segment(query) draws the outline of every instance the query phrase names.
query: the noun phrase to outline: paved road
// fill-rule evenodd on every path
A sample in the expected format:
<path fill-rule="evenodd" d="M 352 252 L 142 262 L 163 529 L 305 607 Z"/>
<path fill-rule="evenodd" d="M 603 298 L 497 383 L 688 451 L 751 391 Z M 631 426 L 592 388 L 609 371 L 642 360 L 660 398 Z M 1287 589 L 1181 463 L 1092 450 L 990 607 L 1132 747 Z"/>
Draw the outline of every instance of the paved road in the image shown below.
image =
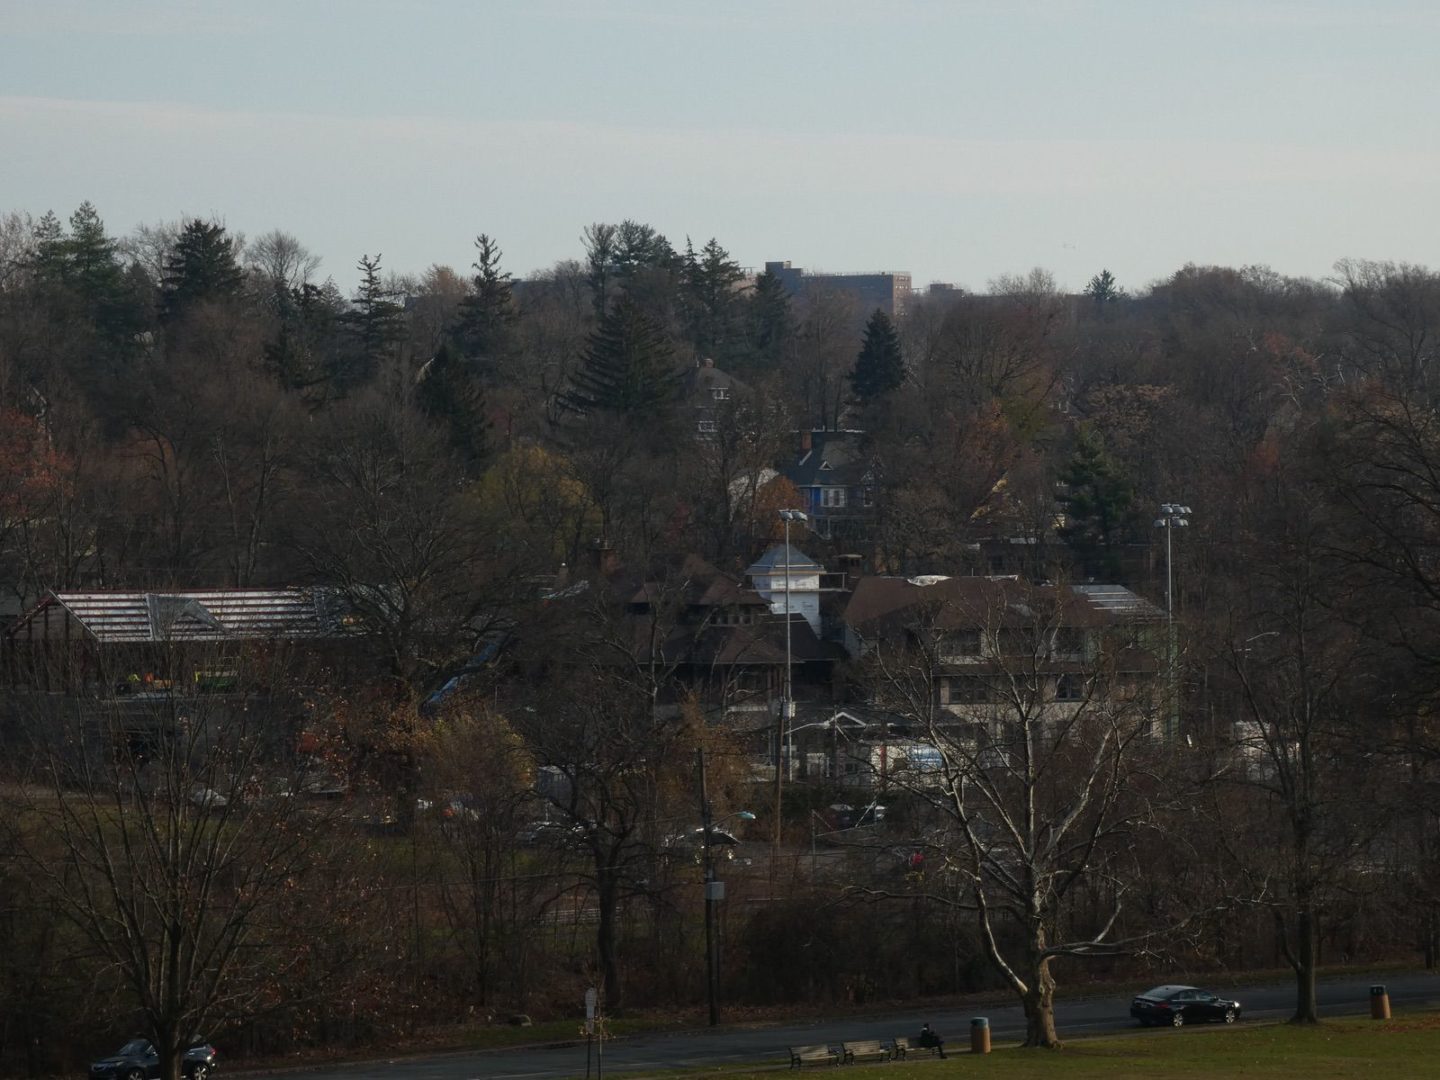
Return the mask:
<path fill-rule="evenodd" d="M 744 1063 L 784 1063 L 788 1045 L 913 1035 L 927 1021 L 948 1039 L 951 1049 L 968 1051 L 970 1012 L 964 1015 L 935 1010 L 898 1012 L 884 1017 L 858 1018 L 751 1029 L 719 1030 L 629 1038 L 608 1043 L 603 1064 L 607 1073 L 655 1071 Z M 307 1070 L 304 1077 L 343 1080 L 548 1080 L 585 1075 L 585 1047 L 581 1046 L 526 1051 L 503 1050 L 393 1059 Z M 1440 976 L 1416 971 L 1374 977 L 1352 976 L 1323 980 L 1318 991 L 1322 1013 L 1330 1016 L 1369 1011 L 1369 985 L 1374 981 L 1386 983 L 1394 1010 L 1440 1005 Z M 1136 1029 L 1128 1016 L 1129 996 L 1062 1000 L 1055 1007 L 1061 1037 Z M 1232 989 L 1219 982 L 1207 987 L 1240 1000 L 1246 1019 L 1284 1019 L 1293 1010 L 1293 984 L 1281 983 Z M 1025 1028 L 1019 1006 L 1005 1005 L 974 1010 L 989 1018 L 995 1044 L 1019 1040 Z M 1185 1037 L 1183 1032 L 1156 1030 L 1143 1037 Z"/>

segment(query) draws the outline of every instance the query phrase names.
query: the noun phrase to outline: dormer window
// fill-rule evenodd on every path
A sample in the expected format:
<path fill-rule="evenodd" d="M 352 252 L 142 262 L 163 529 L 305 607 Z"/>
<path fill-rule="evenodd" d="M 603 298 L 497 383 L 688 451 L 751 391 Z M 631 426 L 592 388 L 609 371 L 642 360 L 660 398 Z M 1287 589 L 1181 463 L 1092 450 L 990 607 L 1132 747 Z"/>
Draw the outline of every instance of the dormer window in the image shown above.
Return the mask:
<path fill-rule="evenodd" d="M 730 395 L 730 387 L 726 386 L 716 386 L 711 389 L 713 399 L 717 401 L 729 400 Z"/>

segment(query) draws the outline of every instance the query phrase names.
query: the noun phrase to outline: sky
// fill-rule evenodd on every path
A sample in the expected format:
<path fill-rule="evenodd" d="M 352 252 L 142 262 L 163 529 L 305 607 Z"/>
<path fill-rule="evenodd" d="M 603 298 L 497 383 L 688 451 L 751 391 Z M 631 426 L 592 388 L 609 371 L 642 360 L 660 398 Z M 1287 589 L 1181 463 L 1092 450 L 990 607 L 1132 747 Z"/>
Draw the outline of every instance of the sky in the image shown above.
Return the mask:
<path fill-rule="evenodd" d="M 1431 0 L 704 0 L 0 0 L 0 211 L 67 214 L 89 199 L 113 233 L 199 215 L 251 236 L 279 228 L 323 258 L 320 273 L 351 289 L 360 256 L 381 254 L 385 271 L 419 274 L 435 263 L 467 271 L 478 232 L 498 239 L 505 267 L 519 278 L 581 254 L 584 226 L 630 218 L 654 226 L 678 247 L 715 238 L 746 268 L 781 259 L 823 272 L 891 270 L 980 290 L 996 277 L 1042 266 L 1076 291 L 1103 267 L 1135 291 L 1188 264 L 1267 265 L 1284 274 L 1324 278 L 1342 257 L 1434 264 L 1440 251 L 1440 5 Z"/>

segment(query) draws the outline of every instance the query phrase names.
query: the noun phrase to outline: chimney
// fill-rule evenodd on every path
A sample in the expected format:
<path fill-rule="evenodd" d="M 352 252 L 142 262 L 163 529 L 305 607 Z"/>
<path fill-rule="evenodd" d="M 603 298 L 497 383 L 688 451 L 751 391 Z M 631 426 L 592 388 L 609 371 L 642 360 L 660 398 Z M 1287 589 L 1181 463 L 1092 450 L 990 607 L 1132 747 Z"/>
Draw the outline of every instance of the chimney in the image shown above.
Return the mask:
<path fill-rule="evenodd" d="M 808 430 L 800 432 L 800 447 L 802 454 L 811 451 L 812 447 L 812 432 Z"/>

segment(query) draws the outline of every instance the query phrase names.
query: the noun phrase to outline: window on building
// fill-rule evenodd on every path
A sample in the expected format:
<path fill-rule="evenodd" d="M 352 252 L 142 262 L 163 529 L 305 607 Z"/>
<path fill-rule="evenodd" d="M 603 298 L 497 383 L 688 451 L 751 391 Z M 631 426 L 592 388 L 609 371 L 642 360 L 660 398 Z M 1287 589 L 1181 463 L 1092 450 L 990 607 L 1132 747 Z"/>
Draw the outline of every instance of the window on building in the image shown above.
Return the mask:
<path fill-rule="evenodd" d="M 874 506 L 874 491 L 872 487 L 867 486 L 862 489 L 862 505 L 866 508 L 870 508 Z"/>
<path fill-rule="evenodd" d="M 827 487 L 822 489 L 822 505 L 831 508 L 842 508 L 846 506 L 846 489 L 842 487 Z"/>
<path fill-rule="evenodd" d="M 1056 685 L 1056 701 L 1080 701 L 1084 699 L 1085 693 L 1085 680 L 1083 676 L 1071 673 L 1059 676 Z"/>
<path fill-rule="evenodd" d="M 981 631 L 977 629 L 944 632 L 939 641 L 939 657 L 942 662 L 974 658 L 981 655 Z"/>
<path fill-rule="evenodd" d="M 730 388 L 725 386 L 716 386 L 712 388 L 712 396 L 714 400 L 721 401 L 729 399 L 730 395 Z"/>
<path fill-rule="evenodd" d="M 715 433 L 718 429 L 716 420 L 700 420 L 697 424 L 697 430 L 701 433 Z"/>
<path fill-rule="evenodd" d="M 1078 657 L 1083 655 L 1085 642 L 1084 631 L 1077 627 L 1062 627 L 1055 630 L 1053 650 L 1054 655 L 1059 656 Z"/>
<path fill-rule="evenodd" d="M 992 692 L 989 683 L 983 678 L 971 676 L 951 676 L 940 679 L 940 704 L 945 705 L 975 704 L 986 703 L 992 700 Z"/>

